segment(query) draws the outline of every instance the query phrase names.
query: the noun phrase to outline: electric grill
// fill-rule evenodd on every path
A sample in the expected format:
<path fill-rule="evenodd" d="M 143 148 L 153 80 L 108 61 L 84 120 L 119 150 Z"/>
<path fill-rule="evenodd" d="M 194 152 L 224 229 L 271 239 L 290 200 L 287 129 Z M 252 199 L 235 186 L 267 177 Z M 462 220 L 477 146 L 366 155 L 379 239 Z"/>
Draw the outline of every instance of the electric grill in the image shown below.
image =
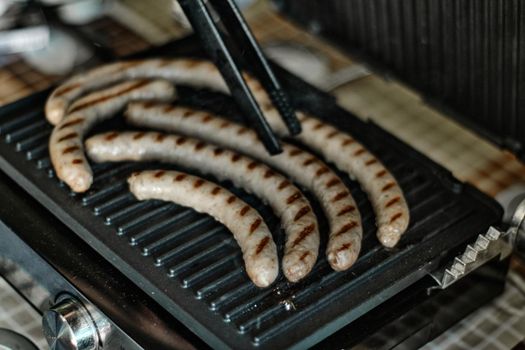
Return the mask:
<path fill-rule="evenodd" d="M 377 155 L 393 173 L 404 190 L 411 212 L 410 227 L 396 248 L 388 250 L 380 246 L 375 237 L 374 215 L 366 196 L 355 182 L 342 174 L 358 204 L 363 217 L 364 239 L 361 255 L 355 266 L 345 272 L 333 272 L 322 254 L 310 275 L 298 284 L 290 284 L 281 276 L 271 288 L 257 289 L 245 275 L 241 254 L 230 232 L 210 218 L 174 204 L 155 201 L 137 202 L 127 189 L 126 178 L 133 170 L 174 166 L 155 164 L 94 164 L 94 185 L 86 194 L 74 194 L 55 178 L 50 162 L 47 147 L 51 127 L 44 119 L 43 106 L 50 91 L 43 91 L 0 109 L 0 151 L 1 187 L 10 204 L 1 208 L 2 222 L 0 233 L 5 244 L 0 247 L 0 255 L 32 272 L 50 294 L 37 307 L 45 311 L 43 325 L 54 348 L 108 349 L 119 344 L 124 348 L 200 348 L 206 345 L 216 348 L 343 348 L 361 345 L 377 348 L 400 346 L 414 347 L 423 344 L 502 291 L 509 260 L 510 246 L 522 221 L 518 216 L 516 227 L 505 228 L 501 223 L 502 211 L 497 203 L 471 186 L 457 181 L 448 171 L 370 122 L 364 122 L 337 106 L 334 99 L 276 67 L 280 80 L 295 106 L 319 117 L 350 133 Z M 240 121 L 240 114 L 230 97 L 208 91 L 180 87 L 180 102 L 214 111 Z M 201 56 L 194 37 L 146 51 L 136 57 Z M 265 217 L 282 252 L 283 235 L 271 210 L 256 198 L 233 187 L 231 183 L 222 183 L 256 208 Z M 117 117 L 95 128 L 94 132 L 125 127 L 121 118 Z M 317 204 L 312 197 L 314 208 L 319 214 L 324 252 L 327 228 Z M 6 277 L 15 285 L 16 278 Z"/>

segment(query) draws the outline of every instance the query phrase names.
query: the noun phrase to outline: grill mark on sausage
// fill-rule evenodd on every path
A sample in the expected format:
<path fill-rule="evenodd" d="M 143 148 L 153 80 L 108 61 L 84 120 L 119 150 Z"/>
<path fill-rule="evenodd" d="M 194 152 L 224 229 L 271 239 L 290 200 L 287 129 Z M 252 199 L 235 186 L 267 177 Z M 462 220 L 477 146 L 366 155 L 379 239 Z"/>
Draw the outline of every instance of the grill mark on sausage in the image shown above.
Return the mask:
<path fill-rule="evenodd" d="M 355 221 L 350 221 L 350 222 L 344 225 L 335 235 L 335 237 L 337 237 L 346 233 L 352 229 L 358 226 L 358 223 Z"/>
<path fill-rule="evenodd" d="M 289 197 L 287 199 L 287 204 L 291 204 L 299 198 L 301 197 L 301 193 L 297 191 L 298 192 L 296 192 Z"/>
<path fill-rule="evenodd" d="M 134 140 L 138 140 L 144 137 L 146 133 L 144 132 L 140 132 L 136 133 L 133 137 Z"/>
<path fill-rule="evenodd" d="M 184 66 L 185 64 L 187 68 L 192 68 L 198 66 L 201 62 L 194 60 L 187 60 L 184 62 Z"/>
<path fill-rule="evenodd" d="M 80 149 L 80 147 L 78 146 L 72 146 L 65 148 L 62 152 L 62 154 L 66 154 L 71 153 Z"/>
<path fill-rule="evenodd" d="M 230 204 L 231 204 L 236 201 L 236 197 L 232 195 L 229 197 L 228 196 L 227 203 Z"/>
<path fill-rule="evenodd" d="M 367 151 L 363 148 L 360 148 L 354 152 L 354 156 L 359 156 Z"/>
<path fill-rule="evenodd" d="M 299 259 L 300 261 L 304 261 L 304 259 L 311 253 L 307 252 L 304 252 L 306 253 L 303 253 L 301 257 Z"/>
<path fill-rule="evenodd" d="M 80 123 L 84 122 L 84 118 L 80 117 L 65 123 L 64 124 L 60 126 L 59 130 L 61 130 L 67 127 L 68 127 L 79 124 Z"/>
<path fill-rule="evenodd" d="M 72 132 L 60 138 L 57 142 L 60 142 L 77 137 L 79 135 L 75 132 Z M 106 136 L 106 139 L 111 140 L 113 137 L 112 137 L 109 139 L 107 138 L 115 134 L 115 137 L 117 136 L 119 134 L 117 133 L 113 133 Z"/>
<path fill-rule="evenodd" d="M 190 110 L 187 110 L 183 112 L 182 116 L 183 118 L 187 118 L 193 115 L 194 115 L 194 111 Z"/>
<path fill-rule="evenodd" d="M 72 159 L 72 164 L 82 164 L 83 162 L 83 160 L 81 159 L 74 159 L 73 161 Z"/>
<path fill-rule="evenodd" d="M 298 155 L 302 153 L 303 153 L 303 151 L 299 149 L 292 149 L 289 153 L 290 156 L 293 157 Z"/>
<path fill-rule="evenodd" d="M 313 130 L 318 130 L 324 127 L 325 125 L 324 123 L 318 122 L 313 128 Z"/>
<path fill-rule="evenodd" d="M 156 103 L 153 101 L 145 101 L 147 102 L 142 102 L 140 105 L 141 107 L 145 109 L 149 109 L 153 107 Z M 167 106 L 162 110 L 165 110 Z"/>
<path fill-rule="evenodd" d="M 311 158 L 310 158 L 306 160 L 303 162 L 303 166 L 307 166 L 315 162 L 316 162 L 317 159 L 313 157 Z"/>
<path fill-rule="evenodd" d="M 164 140 L 167 136 L 166 134 L 158 133 L 155 138 L 155 142 L 159 143 L 163 141 L 164 141 Z"/>
<path fill-rule="evenodd" d="M 390 189 L 395 186 L 395 183 L 393 182 L 391 182 L 387 184 L 380 190 L 383 192 L 384 192 Z"/>
<path fill-rule="evenodd" d="M 263 238 L 259 243 L 256 250 L 256 255 L 260 254 L 270 241 L 270 237 L 266 236 L 268 237 Z"/>
<path fill-rule="evenodd" d="M 237 132 L 238 135 L 241 135 L 247 132 L 249 130 L 245 127 L 240 127 Z"/>
<path fill-rule="evenodd" d="M 231 161 L 234 163 L 240 160 L 241 158 L 242 157 L 238 154 L 233 154 L 231 158 Z"/>
<path fill-rule="evenodd" d="M 300 232 L 298 237 L 295 239 L 292 245 L 292 248 L 299 244 L 301 242 L 309 235 L 313 232 L 315 228 L 315 224 L 313 223 L 306 227 Z"/>
<path fill-rule="evenodd" d="M 225 128 L 229 127 L 232 124 L 228 121 L 223 121 L 219 127 L 222 129 Z"/>
<path fill-rule="evenodd" d="M 203 117 L 202 122 L 202 123 L 206 124 L 207 123 L 213 119 L 213 117 L 209 114 L 207 114 Z"/>
<path fill-rule="evenodd" d="M 400 213 L 396 213 L 398 214 L 393 215 L 390 220 L 390 224 L 391 224 L 401 217 L 404 214 Z"/>
<path fill-rule="evenodd" d="M 105 140 L 108 141 L 110 141 L 118 137 L 119 135 L 119 133 L 117 132 L 113 132 L 105 136 Z M 75 135 L 76 137 L 77 133 L 73 133 L 69 135 Z"/>
<path fill-rule="evenodd" d="M 250 209 L 250 206 L 246 205 L 240 210 L 240 213 L 239 211 L 240 216 L 244 216 Z"/>
<path fill-rule="evenodd" d="M 387 173 L 386 169 L 384 169 L 376 173 L 376 177 L 379 178 L 380 178 L 387 174 Z"/>
<path fill-rule="evenodd" d="M 345 138 L 341 144 L 343 147 L 346 146 L 347 146 L 355 142 L 355 140 L 350 138 Z"/>
<path fill-rule="evenodd" d="M 249 233 L 251 234 L 254 233 L 255 230 L 259 227 L 262 222 L 261 218 L 258 218 L 251 224 Z"/>
<path fill-rule="evenodd" d="M 93 100 L 82 103 L 74 107 L 70 112 L 71 113 L 87 108 L 114 98 L 126 93 L 127 93 L 140 88 L 150 83 L 150 81 L 146 80 L 141 80 L 136 83 L 122 90 L 109 95 L 103 96 Z"/>
<path fill-rule="evenodd" d="M 175 108 L 176 107 L 172 105 L 168 105 L 164 107 L 163 107 L 162 111 L 165 113 L 167 113 L 172 112 Z M 150 101 L 150 102 L 152 105 L 155 103 Z"/>
<path fill-rule="evenodd" d="M 355 206 L 351 205 L 349 205 L 345 207 L 340 211 L 338 212 L 337 216 L 342 216 L 348 213 L 352 212 L 356 209 Z"/>
<path fill-rule="evenodd" d="M 176 144 L 179 145 L 181 145 L 185 143 L 188 140 L 184 137 L 180 137 L 176 140 Z"/>
<path fill-rule="evenodd" d="M 154 175 L 155 178 L 160 178 L 164 175 L 165 175 L 166 172 L 162 170 L 157 172 Z"/>
<path fill-rule="evenodd" d="M 200 141 L 196 144 L 195 145 L 195 150 L 198 151 L 202 149 L 206 146 L 206 143 L 202 141 Z"/>
<path fill-rule="evenodd" d="M 297 213 L 294 218 L 294 221 L 297 221 L 305 215 L 310 212 L 311 208 L 308 206 L 303 206 Z"/>
<path fill-rule="evenodd" d="M 275 176 L 275 172 L 270 169 L 269 169 L 265 172 L 264 177 L 265 178 L 269 178 Z"/>
<path fill-rule="evenodd" d="M 334 186 L 340 183 L 340 180 L 337 178 L 333 178 L 326 183 L 326 187 L 329 188 Z"/>
<path fill-rule="evenodd" d="M 212 191 L 211 190 L 212 195 L 217 195 L 221 190 L 221 188 L 217 186 L 215 186 Z"/>
<path fill-rule="evenodd" d="M 371 159 L 366 162 L 365 163 L 366 166 L 369 166 L 378 162 L 379 161 L 375 158 L 374 158 L 372 159 Z"/>
<path fill-rule="evenodd" d="M 338 134 L 339 132 L 336 130 L 334 130 L 332 131 L 326 135 L 326 138 L 330 139 L 331 138 L 332 138 Z"/>
<path fill-rule="evenodd" d="M 254 161 L 251 161 L 247 166 L 248 169 L 251 170 L 255 169 L 258 165 L 258 162 Z"/>
<path fill-rule="evenodd" d="M 185 179 L 186 177 L 186 175 L 184 174 L 178 174 L 174 179 L 174 181 L 181 181 Z"/>
<path fill-rule="evenodd" d="M 343 191 L 345 192 L 341 192 L 337 194 L 336 194 L 332 200 L 334 202 L 336 202 L 348 196 L 349 196 L 349 192 L 347 191 Z"/>
<path fill-rule="evenodd" d="M 338 249 L 337 249 L 336 253 L 342 252 L 343 251 L 348 249 L 353 245 L 350 243 L 346 243 L 344 244 Z"/>
<path fill-rule="evenodd" d="M 203 185 L 205 181 L 202 179 L 198 179 L 194 182 L 193 186 L 194 188 L 198 188 L 202 186 Z"/>
<path fill-rule="evenodd" d="M 285 180 L 281 182 L 278 187 L 279 190 L 282 190 L 292 184 L 287 180 Z"/>
<path fill-rule="evenodd" d="M 214 151 L 213 150 L 215 156 L 217 156 L 221 155 L 224 151 L 224 149 L 220 148 L 215 148 Z"/>
<path fill-rule="evenodd" d="M 324 167 L 319 168 L 316 173 L 317 176 L 323 175 L 324 174 L 330 171 L 329 170 L 328 168 L 323 166 Z"/>
<path fill-rule="evenodd" d="M 74 84 L 63 86 L 55 91 L 54 97 L 59 97 L 72 91 L 76 89 L 82 85 L 79 83 L 75 83 L 77 84 Z"/>
<path fill-rule="evenodd" d="M 397 202 L 398 202 L 402 199 L 399 197 L 399 196 L 392 199 L 387 203 L 386 202 L 385 208 L 387 208 L 391 206 Z"/>

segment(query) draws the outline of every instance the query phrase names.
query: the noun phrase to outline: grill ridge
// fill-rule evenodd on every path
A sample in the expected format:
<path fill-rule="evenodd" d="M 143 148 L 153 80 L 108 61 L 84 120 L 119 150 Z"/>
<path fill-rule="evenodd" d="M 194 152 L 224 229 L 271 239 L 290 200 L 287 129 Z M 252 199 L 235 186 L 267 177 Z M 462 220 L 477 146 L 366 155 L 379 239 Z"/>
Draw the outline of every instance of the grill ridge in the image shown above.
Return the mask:
<path fill-rule="evenodd" d="M 144 226 L 150 219 L 172 208 L 172 205 L 168 204 L 163 204 L 150 211 L 147 211 L 143 214 L 134 218 L 122 225 L 117 227 L 117 230 L 120 235 L 128 234 L 132 229 L 140 226 Z M 133 238 L 130 238 L 130 242 L 134 242 Z"/>
<path fill-rule="evenodd" d="M 188 232 L 189 230 L 178 231 L 171 233 L 163 238 L 153 242 L 142 248 L 143 255 L 148 255 L 153 254 L 155 258 L 155 263 L 159 266 L 164 264 L 172 258 L 201 241 L 207 240 L 219 232 L 224 230 L 224 228 L 220 226 L 207 230 L 204 234 L 194 237 L 175 247 L 171 248 L 168 244 L 176 238 L 183 234 Z M 209 218 L 202 218 L 200 222 L 210 222 Z M 158 251 L 162 249 L 163 254 Z"/>

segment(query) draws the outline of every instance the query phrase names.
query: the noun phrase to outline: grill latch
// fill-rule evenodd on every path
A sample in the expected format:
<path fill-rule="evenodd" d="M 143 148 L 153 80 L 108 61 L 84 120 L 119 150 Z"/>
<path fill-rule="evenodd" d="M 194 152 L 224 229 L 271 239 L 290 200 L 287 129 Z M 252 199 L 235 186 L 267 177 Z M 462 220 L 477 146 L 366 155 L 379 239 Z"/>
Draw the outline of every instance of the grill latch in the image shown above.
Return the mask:
<path fill-rule="evenodd" d="M 525 254 L 525 198 L 516 207 L 510 221 L 510 226 L 506 231 L 502 231 L 494 227 L 490 227 L 487 232 L 478 236 L 474 243 L 468 245 L 463 253 L 455 257 L 452 262 L 445 265 L 445 267 L 431 273 L 431 276 L 435 279 L 438 284 L 438 288 L 445 289 L 487 262 L 499 256 L 501 260 L 509 256 L 514 248 L 518 253 Z"/>

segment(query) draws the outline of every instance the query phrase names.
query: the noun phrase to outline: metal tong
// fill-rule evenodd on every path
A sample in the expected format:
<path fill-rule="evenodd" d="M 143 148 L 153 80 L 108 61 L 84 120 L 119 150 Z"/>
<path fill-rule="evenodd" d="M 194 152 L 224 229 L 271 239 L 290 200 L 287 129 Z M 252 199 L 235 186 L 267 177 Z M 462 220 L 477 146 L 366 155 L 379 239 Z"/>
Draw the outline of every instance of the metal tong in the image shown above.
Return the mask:
<path fill-rule="evenodd" d="M 251 91 L 247 85 L 238 64 L 227 46 L 225 36 L 217 26 L 204 0 L 178 0 L 180 5 L 196 33 L 200 37 L 203 47 L 214 62 L 221 73 L 230 90 L 233 97 L 250 125 L 252 125 L 269 153 L 273 155 L 282 152 L 279 141 L 271 129 Z M 290 103 L 288 98 L 276 78 L 234 0 L 207 0 L 219 17 L 223 26 L 238 47 L 238 51 L 246 58 L 254 75 L 260 82 L 270 97 L 273 104 L 280 114 L 291 135 L 295 135 L 301 132 L 301 126 Z"/>

